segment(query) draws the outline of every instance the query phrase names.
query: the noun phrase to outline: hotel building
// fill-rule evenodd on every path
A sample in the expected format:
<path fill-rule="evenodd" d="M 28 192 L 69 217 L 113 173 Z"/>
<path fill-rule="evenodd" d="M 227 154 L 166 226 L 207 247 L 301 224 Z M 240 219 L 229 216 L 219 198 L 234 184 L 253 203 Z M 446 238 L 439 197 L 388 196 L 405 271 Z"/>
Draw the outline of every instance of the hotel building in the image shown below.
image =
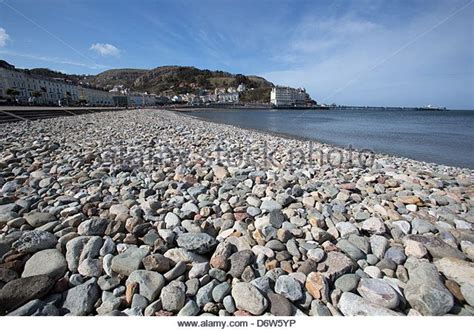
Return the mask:
<path fill-rule="evenodd" d="M 270 95 L 270 100 L 271 104 L 277 107 L 282 107 L 289 106 L 287 107 L 303 106 L 310 100 L 309 96 L 304 89 L 278 86 L 272 88 Z"/>

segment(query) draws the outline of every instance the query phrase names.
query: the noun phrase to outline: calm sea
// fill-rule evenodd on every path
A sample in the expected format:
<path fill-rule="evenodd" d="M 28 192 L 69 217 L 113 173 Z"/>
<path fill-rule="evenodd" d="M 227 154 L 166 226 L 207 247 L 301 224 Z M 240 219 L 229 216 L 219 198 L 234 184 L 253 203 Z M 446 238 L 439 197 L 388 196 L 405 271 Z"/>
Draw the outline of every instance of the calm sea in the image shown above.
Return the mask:
<path fill-rule="evenodd" d="M 229 124 L 246 128 L 268 131 L 313 139 L 318 141 L 345 147 L 351 146 L 358 149 L 371 149 L 372 151 L 407 157 L 418 160 L 474 169 L 474 111 L 458 110 L 443 111 L 387 110 L 283 110 L 245 109 L 212 109 L 195 111 L 190 115 L 216 122 Z"/>

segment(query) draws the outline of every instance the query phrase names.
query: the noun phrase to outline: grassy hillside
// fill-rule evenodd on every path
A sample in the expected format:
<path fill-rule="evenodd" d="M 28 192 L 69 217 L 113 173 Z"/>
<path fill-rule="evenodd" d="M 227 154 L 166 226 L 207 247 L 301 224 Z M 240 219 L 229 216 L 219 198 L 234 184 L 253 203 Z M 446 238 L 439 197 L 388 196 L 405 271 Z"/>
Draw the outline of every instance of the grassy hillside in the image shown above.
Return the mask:
<path fill-rule="evenodd" d="M 111 89 L 115 85 L 123 85 L 127 87 L 131 87 L 137 79 L 148 72 L 148 70 L 142 69 L 129 69 L 114 69 L 105 71 L 97 75 L 93 76 L 89 76 L 84 80 L 93 85 L 97 85 L 102 87 Z"/>
<path fill-rule="evenodd" d="M 245 83 L 248 88 L 252 88 L 269 87 L 274 85 L 262 78 L 256 77 L 249 77 L 242 75 L 234 75 L 226 72 L 205 70 L 199 69 L 192 67 L 159 67 L 149 71 L 137 79 L 131 87 L 132 89 L 143 90 L 153 93 L 164 94 L 189 93 L 195 93 L 202 89 L 206 89 L 210 90 L 221 87 L 237 87 L 241 83 Z"/>

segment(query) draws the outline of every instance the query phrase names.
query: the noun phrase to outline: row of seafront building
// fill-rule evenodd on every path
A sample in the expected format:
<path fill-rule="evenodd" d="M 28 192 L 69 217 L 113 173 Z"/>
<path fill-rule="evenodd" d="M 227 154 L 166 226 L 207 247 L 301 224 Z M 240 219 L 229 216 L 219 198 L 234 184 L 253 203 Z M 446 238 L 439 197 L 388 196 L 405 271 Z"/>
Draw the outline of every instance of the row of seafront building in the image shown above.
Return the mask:
<path fill-rule="evenodd" d="M 212 91 L 204 90 L 196 94 L 189 93 L 172 96 L 170 98 L 153 94 L 131 92 L 121 86 L 115 86 L 112 90 L 107 91 L 73 83 L 64 79 L 59 79 L 35 75 L 23 70 L 18 70 L 4 61 L 0 61 L 0 100 L 13 100 L 16 104 L 73 106 L 77 105 L 100 106 L 146 107 L 170 103 L 185 103 L 197 105 L 208 104 L 238 104 L 240 94 L 246 90 L 245 84 L 241 84 L 237 87 L 217 88 Z M 297 107 L 307 105 L 311 100 L 305 89 L 277 86 L 272 88 L 270 95 L 270 103 L 276 107 Z"/>
<path fill-rule="evenodd" d="M 77 84 L 63 79 L 35 75 L 23 70 L 18 70 L 13 66 L 3 62 L 0 66 L 0 100 L 5 100 L 13 101 L 18 104 L 29 105 L 51 105 L 70 106 L 77 105 L 100 106 L 118 106 L 143 107 L 171 103 L 205 104 L 214 103 L 239 103 L 239 93 L 245 91 L 245 85 L 241 83 L 238 87 L 218 88 L 211 92 L 205 90 L 197 94 L 190 93 L 175 95 L 171 97 L 160 96 L 153 94 L 132 92 L 120 85 L 116 86 L 111 90 L 107 91 Z"/>
<path fill-rule="evenodd" d="M 66 80 L 53 78 L 32 74 L 22 70 L 18 70 L 13 66 L 2 61 L 0 64 L 0 99 L 5 100 L 13 101 L 18 104 L 31 105 L 49 105 L 70 106 L 77 105 L 100 106 L 129 106 L 133 107 L 146 106 L 155 106 L 157 102 L 157 98 L 155 94 L 139 93 L 131 93 L 126 95 L 116 92 L 112 92 L 72 83 Z"/>

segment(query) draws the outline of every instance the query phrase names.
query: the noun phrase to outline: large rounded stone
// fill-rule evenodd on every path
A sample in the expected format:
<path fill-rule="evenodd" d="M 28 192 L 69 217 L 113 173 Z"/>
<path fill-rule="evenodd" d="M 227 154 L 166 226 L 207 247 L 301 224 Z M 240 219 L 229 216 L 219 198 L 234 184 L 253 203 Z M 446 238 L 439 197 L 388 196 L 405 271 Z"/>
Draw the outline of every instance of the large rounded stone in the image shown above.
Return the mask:
<path fill-rule="evenodd" d="M 268 304 L 267 299 L 261 294 L 257 288 L 248 283 L 241 282 L 234 285 L 232 289 L 232 297 L 234 300 L 237 308 L 247 311 L 254 315 L 260 315 L 264 313 L 267 308 Z"/>
<path fill-rule="evenodd" d="M 17 241 L 13 242 L 12 248 L 16 249 L 19 253 L 33 253 L 42 250 L 54 247 L 57 243 L 57 239 L 54 235 L 49 232 L 38 230 L 34 230 L 32 231 L 24 232 Z"/>
<path fill-rule="evenodd" d="M 46 275 L 38 275 L 14 280 L 7 283 L 4 287 L 0 289 L 0 313 L 4 313 L 12 310 L 32 300 L 41 298 L 47 294 L 54 285 L 54 280 L 50 277 Z"/>
<path fill-rule="evenodd" d="M 113 271 L 118 273 L 122 275 L 129 275 L 136 270 L 139 269 L 142 263 L 142 259 L 149 254 L 149 249 L 144 247 L 140 247 L 131 246 L 124 252 L 116 256 L 112 260 L 111 267 Z"/>
<path fill-rule="evenodd" d="M 364 278 L 359 281 L 358 291 L 361 296 L 370 302 L 374 304 L 382 306 L 386 308 L 392 309 L 396 308 L 399 304 L 400 300 L 398 295 L 394 288 L 390 286 L 387 282 L 379 279 L 374 279 Z"/>
<path fill-rule="evenodd" d="M 268 299 L 270 302 L 270 311 L 272 315 L 277 316 L 292 316 L 294 313 L 295 309 L 291 302 L 285 297 L 282 295 L 271 292 L 266 295 L 268 295 Z"/>
<path fill-rule="evenodd" d="M 341 297 L 338 303 L 339 310 L 341 311 L 344 316 L 395 316 L 402 315 L 394 311 L 381 306 L 376 305 L 353 293 L 349 292 L 344 292 Z"/>
<path fill-rule="evenodd" d="M 439 276 L 438 271 L 434 265 L 426 261 L 420 260 L 409 261 L 404 265 L 407 267 L 409 275 L 409 280 L 405 289 L 405 297 L 412 307 L 422 314 L 425 315 L 444 315 L 450 311 L 454 304 L 453 296 L 441 281 Z"/>
<path fill-rule="evenodd" d="M 145 297 L 151 302 L 155 300 L 160 295 L 161 291 L 165 284 L 165 280 L 163 276 L 157 272 L 142 270 L 136 270 L 131 273 L 126 281 L 126 285 L 133 283 L 137 283 L 139 288 L 139 294 Z"/>
<path fill-rule="evenodd" d="M 42 212 L 33 212 L 24 216 L 24 217 L 28 224 L 35 228 L 56 220 L 56 218 L 53 214 Z"/>
<path fill-rule="evenodd" d="M 36 253 L 26 262 L 22 275 L 23 279 L 25 277 L 40 275 L 47 275 L 53 278 L 58 278 L 64 275 L 67 269 L 67 265 L 65 257 L 56 249 L 46 249 L 48 250 L 43 250 Z"/>
<path fill-rule="evenodd" d="M 184 306 L 185 302 L 185 293 L 181 287 L 173 285 L 168 285 L 162 289 L 160 296 L 161 301 L 163 309 L 172 312 L 178 312 Z"/>
<path fill-rule="evenodd" d="M 204 254 L 208 253 L 216 247 L 217 243 L 215 238 L 206 233 L 184 233 L 178 236 L 177 242 L 178 246 L 197 253 L 200 254 Z"/>
<path fill-rule="evenodd" d="M 92 312 L 95 304 L 100 297 L 100 291 L 99 287 L 95 278 L 93 278 L 82 284 L 72 288 L 66 292 L 66 296 L 62 307 L 65 313 L 77 316 L 83 316 L 88 314 Z"/>

